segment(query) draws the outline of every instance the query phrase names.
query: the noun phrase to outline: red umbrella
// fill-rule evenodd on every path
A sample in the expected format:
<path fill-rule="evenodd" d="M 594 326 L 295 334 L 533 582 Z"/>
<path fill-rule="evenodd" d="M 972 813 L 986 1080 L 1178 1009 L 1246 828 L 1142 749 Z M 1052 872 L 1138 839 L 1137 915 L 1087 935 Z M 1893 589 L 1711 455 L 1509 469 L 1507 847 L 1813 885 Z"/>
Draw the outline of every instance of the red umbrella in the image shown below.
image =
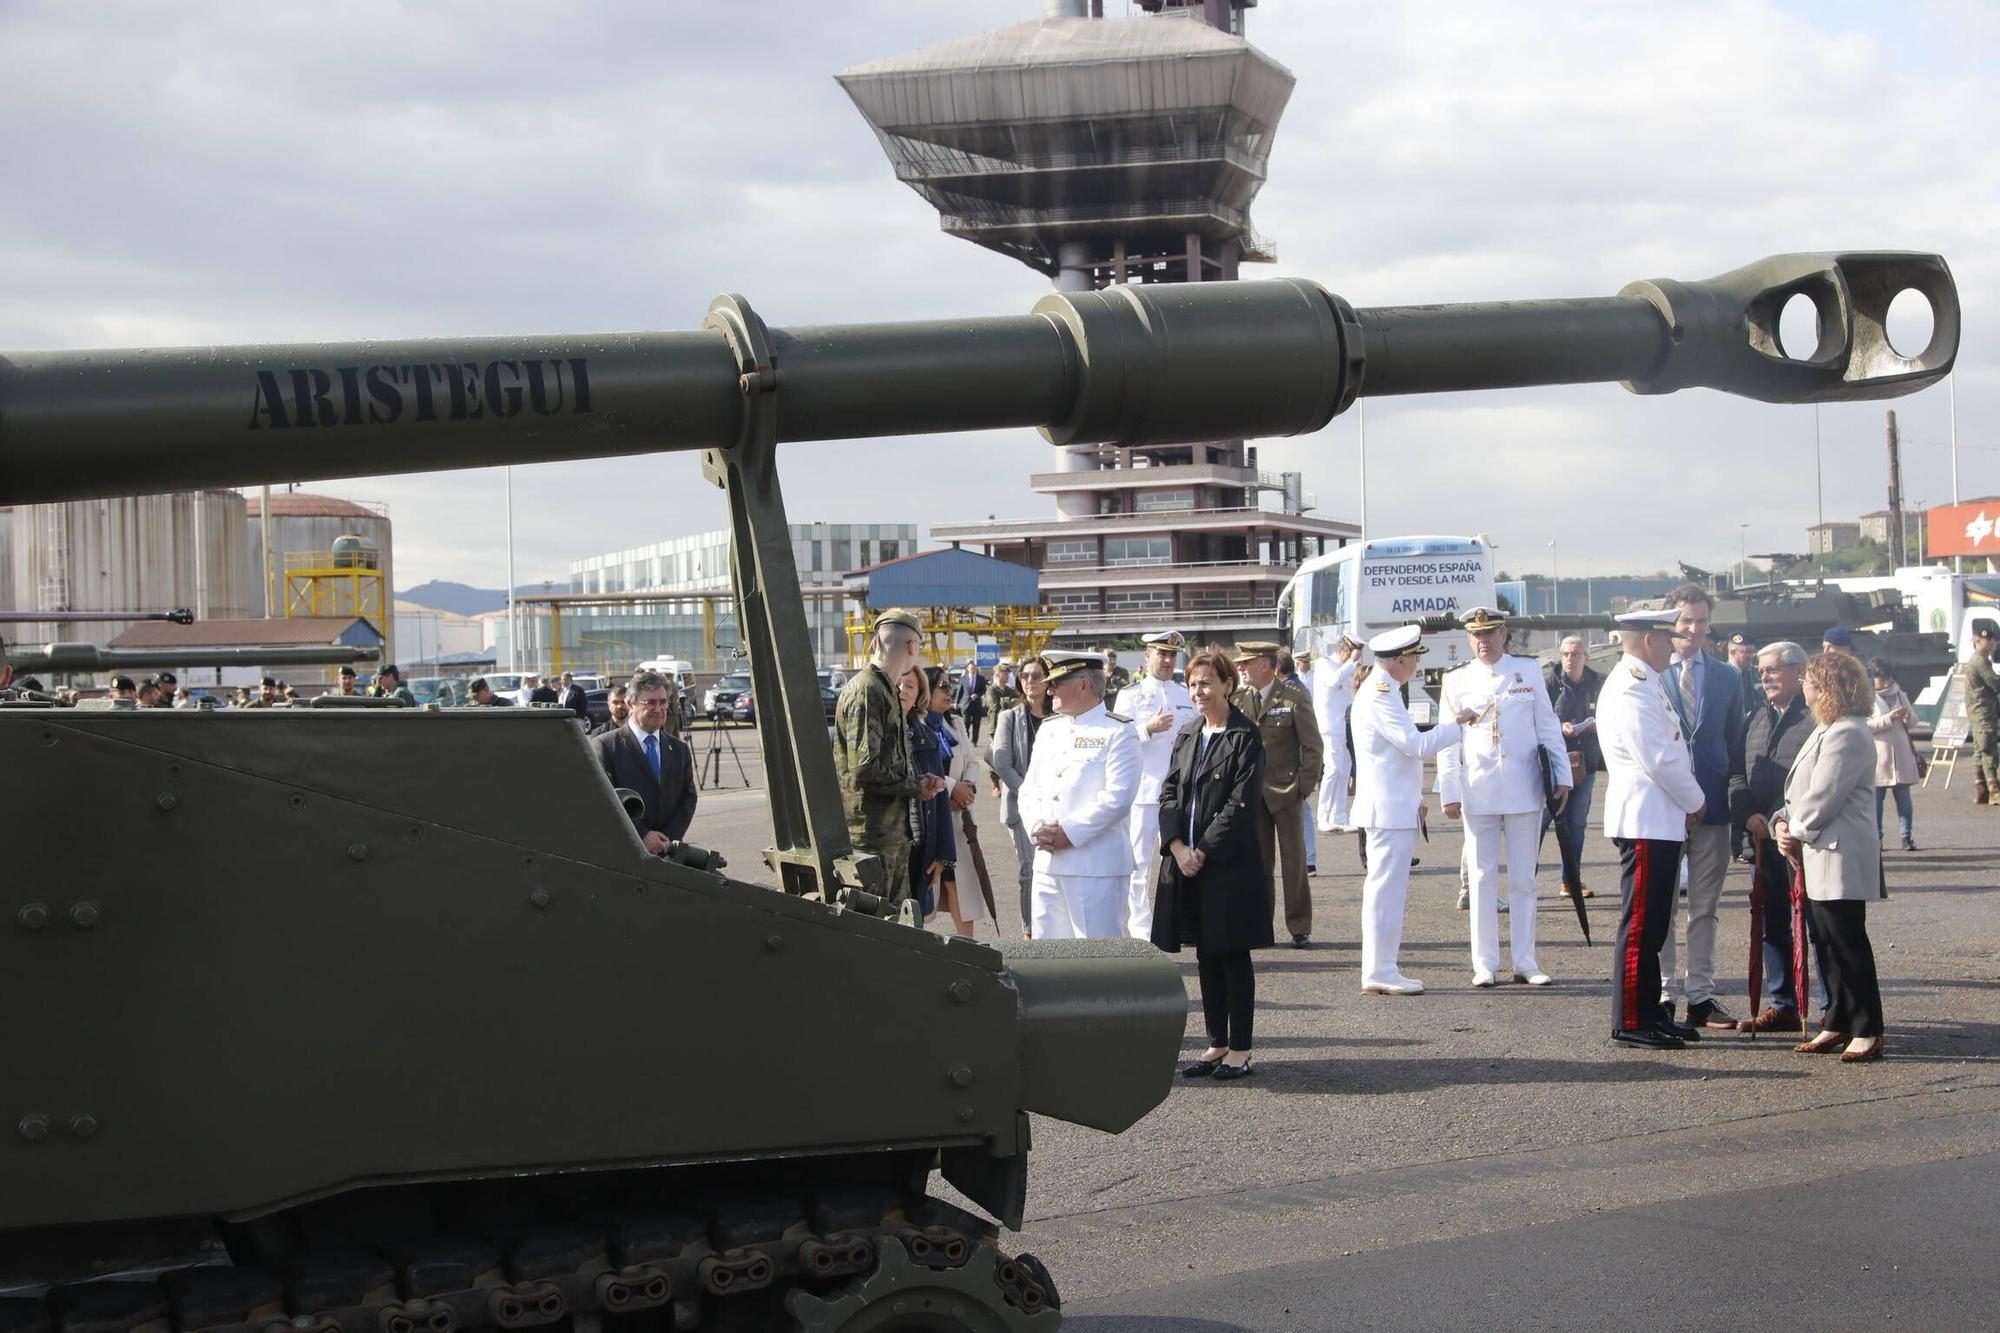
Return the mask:
<path fill-rule="evenodd" d="M 1791 901 L 1793 938 L 1792 973 L 1802 1030 L 1806 1030 L 1804 1020 L 1808 1011 L 1807 990 L 1807 931 L 1805 919 L 1806 890 L 1802 862 L 1794 859 L 1792 866 Z"/>
<path fill-rule="evenodd" d="M 1749 890 L 1750 937 L 1747 981 L 1747 988 L 1751 1020 L 1750 1031 L 1753 1038 L 1757 1033 L 1755 1021 L 1762 995 L 1763 973 L 1762 947 L 1764 930 L 1764 835 L 1753 831 L 1751 835 L 1753 852 L 1752 872 Z"/>

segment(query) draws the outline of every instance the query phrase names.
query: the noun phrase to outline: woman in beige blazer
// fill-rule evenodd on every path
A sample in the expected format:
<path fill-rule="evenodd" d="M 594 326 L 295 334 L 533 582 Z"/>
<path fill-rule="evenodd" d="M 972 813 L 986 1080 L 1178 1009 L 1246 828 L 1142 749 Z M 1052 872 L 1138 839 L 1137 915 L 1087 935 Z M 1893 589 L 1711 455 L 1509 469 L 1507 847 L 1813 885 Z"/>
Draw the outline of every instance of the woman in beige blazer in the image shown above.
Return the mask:
<path fill-rule="evenodd" d="M 1770 820 L 1782 854 L 1802 866 L 1809 911 L 1830 998 L 1818 1035 L 1794 1048 L 1803 1053 L 1826 1053 L 1842 1046 L 1843 1063 L 1879 1060 L 1884 1050 L 1882 1005 L 1873 952 L 1866 931 L 1865 903 L 1881 895 L 1881 860 L 1874 808 L 1877 751 L 1867 721 L 1873 711 L 1874 693 L 1860 661 L 1846 654 L 1824 653 L 1808 662 L 1803 683 L 1804 699 L 1819 725 L 1803 744 L 1787 776 L 1784 805 Z"/>

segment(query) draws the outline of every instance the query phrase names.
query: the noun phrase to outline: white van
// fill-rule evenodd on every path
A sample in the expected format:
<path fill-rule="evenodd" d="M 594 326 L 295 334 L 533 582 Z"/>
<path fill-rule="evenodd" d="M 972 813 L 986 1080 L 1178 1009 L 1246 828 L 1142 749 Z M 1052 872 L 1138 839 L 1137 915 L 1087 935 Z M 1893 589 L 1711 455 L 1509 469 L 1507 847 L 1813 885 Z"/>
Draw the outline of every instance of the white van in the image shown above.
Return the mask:
<path fill-rule="evenodd" d="M 1476 606 L 1497 607 L 1491 548 L 1483 537 L 1411 536 L 1356 542 L 1306 561 L 1278 596 L 1281 633 L 1294 652 L 1322 656 L 1342 631 L 1363 643 L 1385 630 L 1448 614 L 1460 615 Z M 1426 672 L 1451 668 L 1470 657 L 1467 636 L 1461 632 L 1425 634 L 1424 641 L 1430 652 L 1422 661 Z"/>

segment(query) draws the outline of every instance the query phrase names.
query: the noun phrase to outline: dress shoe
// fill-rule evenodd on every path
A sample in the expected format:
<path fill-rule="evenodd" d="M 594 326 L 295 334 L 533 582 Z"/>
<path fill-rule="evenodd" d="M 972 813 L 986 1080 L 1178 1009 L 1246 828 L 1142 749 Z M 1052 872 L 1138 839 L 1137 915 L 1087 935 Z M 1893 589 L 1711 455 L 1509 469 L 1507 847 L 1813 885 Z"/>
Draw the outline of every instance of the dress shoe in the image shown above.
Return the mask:
<path fill-rule="evenodd" d="M 1901 839 L 1901 850 L 1908 852 L 1916 852 L 1918 849 L 1911 837 L 1906 836 Z"/>
<path fill-rule="evenodd" d="M 1747 865 L 1755 864 L 1755 857 L 1753 852 L 1748 849 L 1746 849 L 1736 854 L 1735 858 L 1738 862 Z"/>
<path fill-rule="evenodd" d="M 1677 1023 L 1668 1018 L 1656 1024 L 1656 1030 L 1665 1035 L 1672 1036 L 1684 1042 L 1695 1042 L 1701 1040 L 1702 1032 L 1698 1027 Z"/>
<path fill-rule="evenodd" d="M 1295 933 L 1291 935 L 1291 943 L 1293 947 L 1302 949 L 1309 946 L 1310 938 L 1308 934 L 1302 933 Z"/>
<path fill-rule="evenodd" d="M 1839 1058 L 1842 1063 L 1859 1063 L 1879 1061 L 1883 1056 L 1886 1046 L 1886 1037 L 1877 1037 L 1871 1046 L 1858 1050 L 1843 1050 Z"/>
<path fill-rule="evenodd" d="M 1224 1062 L 1219 1064 L 1212 1077 L 1218 1082 L 1245 1078 L 1254 1074 L 1254 1062 L 1246 1060 L 1242 1065 L 1234 1065 Z"/>
<path fill-rule="evenodd" d="M 1492 972 L 1483 970 L 1475 970 L 1471 984 L 1476 988 L 1492 988 L 1496 986 L 1496 978 Z"/>
<path fill-rule="evenodd" d="M 1545 987 L 1552 984 L 1552 979 L 1546 974 L 1538 970 L 1527 972 L 1517 971 L 1513 973 L 1513 979 L 1515 983 L 1536 987 Z"/>
<path fill-rule="evenodd" d="M 1192 1078 L 1207 1077 L 1213 1075 L 1223 1061 L 1219 1058 L 1197 1060 L 1182 1066 L 1181 1073 L 1183 1077 Z"/>
<path fill-rule="evenodd" d="M 1612 1038 L 1616 1043 L 1652 1049 L 1670 1050 L 1683 1048 L 1685 1044 L 1682 1039 L 1663 1032 L 1639 1029 L 1630 1031 L 1620 1030 L 1613 1032 Z"/>
<path fill-rule="evenodd" d="M 1461 888 L 1458 893 L 1456 903 L 1456 911 L 1469 911 L 1469 889 Z"/>
<path fill-rule="evenodd" d="M 1424 994 L 1424 986 L 1422 982 L 1411 978 L 1400 978 L 1393 981 L 1364 983 L 1361 990 L 1364 995 L 1412 996 Z"/>
<path fill-rule="evenodd" d="M 1828 1033 L 1797 1044 L 1794 1048 L 1795 1053 L 1814 1054 L 1831 1053 L 1841 1049 L 1850 1039 L 1849 1035 L 1844 1033 Z"/>
<path fill-rule="evenodd" d="M 1741 1032 L 1803 1032 L 1803 1026 L 1797 1011 L 1792 1008 L 1768 1007 L 1754 1018 L 1740 1021 L 1738 1027 Z"/>
<path fill-rule="evenodd" d="M 1737 1023 L 1713 998 L 1689 1004 L 1687 1021 L 1689 1026 L 1722 1030 L 1735 1030 Z"/>

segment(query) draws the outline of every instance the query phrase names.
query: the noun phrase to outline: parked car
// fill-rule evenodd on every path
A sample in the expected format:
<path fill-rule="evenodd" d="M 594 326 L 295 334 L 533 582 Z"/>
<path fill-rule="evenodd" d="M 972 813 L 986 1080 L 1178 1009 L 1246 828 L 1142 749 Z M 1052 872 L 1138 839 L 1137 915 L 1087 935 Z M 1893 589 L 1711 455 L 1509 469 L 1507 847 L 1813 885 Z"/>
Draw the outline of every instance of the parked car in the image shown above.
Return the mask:
<path fill-rule="evenodd" d="M 722 677 L 707 691 L 701 712 L 709 717 L 731 717 L 739 698 L 750 693 L 752 686 L 751 676 L 746 672 L 728 674 Z"/>
<path fill-rule="evenodd" d="M 411 678 L 407 683 L 417 704 L 424 705 L 434 703 L 447 707 L 459 706 L 465 702 L 465 679 L 453 676 L 422 676 Z"/>
<path fill-rule="evenodd" d="M 738 698 L 729 715 L 734 721 L 755 723 L 756 719 L 756 707 L 753 693 L 747 692 Z M 822 678 L 818 686 L 825 721 L 830 728 L 835 720 L 840 694 L 827 685 Z"/>

